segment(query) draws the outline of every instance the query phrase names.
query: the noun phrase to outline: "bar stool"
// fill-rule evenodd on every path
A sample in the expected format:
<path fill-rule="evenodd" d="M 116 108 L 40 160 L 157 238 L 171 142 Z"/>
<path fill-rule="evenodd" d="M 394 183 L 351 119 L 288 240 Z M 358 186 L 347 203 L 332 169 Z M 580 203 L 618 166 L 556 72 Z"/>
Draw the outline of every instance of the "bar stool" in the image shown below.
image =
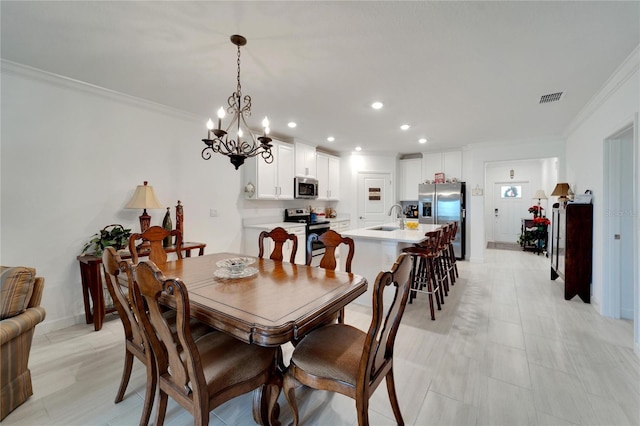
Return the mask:
<path fill-rule="evenodd" d="M 459 278 L 459 274 L 457 266 L 457 259 L 455 254 L 454 245 L 453 245 L 456 238 L 457 233 L 458 229 L 458 222 L 452 222 L 452 228 L 450 237 L 449 242 L 449 255 L 456 278 Z"/>
<path fill-rule="evenodd" d="M 443 273 L 447 278 L 446 282 L 443 283 L 445 287 L 445 295 L 448 295 L 449 285 L 453 286 L 455 282 L 455 275 L 451 261 L 449 253 L 449 246 L 451 237 L 451 233 L 452 227 L 450 222 L 442 226 L 442 236 L 440 240 L 439 247 L 440 254 L 439 259 Z"/>
<path fill-rule="evenodd" d="M 411 286 L 409 302 L 410 304 L 415 297 L 417 292 L 424 293 L 428 295 L 431 316 L 431 320 L 435 320 L 435 313 L 433 295 L 435 294 L 437 309 L 441 311 L 441 306 L 444 302 L 441 284 L 442 280 L 442 270 L 439 266 L 439 262 L 438 258 L 440 255 L 439 245 L 442 233 L 441 229 L 424 234 L 427 238 L 427 240 L 419 244 L 403 249 L 403 252 L 409 254 L 414 257 L 413 266 L 411 276 Z"/>

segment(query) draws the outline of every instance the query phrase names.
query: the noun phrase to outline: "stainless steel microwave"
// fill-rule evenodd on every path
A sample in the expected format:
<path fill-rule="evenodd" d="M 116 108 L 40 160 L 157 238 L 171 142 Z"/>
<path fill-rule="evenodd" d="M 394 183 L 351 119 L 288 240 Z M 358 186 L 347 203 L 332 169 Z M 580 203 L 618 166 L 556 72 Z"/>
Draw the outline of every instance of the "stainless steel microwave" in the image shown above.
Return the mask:
<path fill-rule="evenodd" d="M 318 183 L 317 179 L 306 177 L 294 177 L 294 198 L 299 199 L 316 199 L 318 196 Z"/>

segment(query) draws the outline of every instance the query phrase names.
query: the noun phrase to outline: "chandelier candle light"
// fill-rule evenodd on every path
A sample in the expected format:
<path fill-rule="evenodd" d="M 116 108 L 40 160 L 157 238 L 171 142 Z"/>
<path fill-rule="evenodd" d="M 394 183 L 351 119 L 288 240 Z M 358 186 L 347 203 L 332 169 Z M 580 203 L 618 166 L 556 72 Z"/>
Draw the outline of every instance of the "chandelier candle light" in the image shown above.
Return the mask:
<path fill-rule="evenodd" d="M 245 118 L 251 116 L 251 98 L 248 94 L 243 97 L 241 90 L 240 73 L 240 47 L 246 45 L 247 39 L 240 35 L 233 35 L 229 38 L 233 44 L 237 46 L 237 89 L 227 100 L 228 106 L 226 110 L 233 118 L 226 130 L 222 130 L 222 120 L 225 116 L 225 109 L 221 106 L 217 113 L 218 120 L 216 129 L 213 122 L 210 118 L 207 123 L 207 138 L 202 140 L 206 146 L 202 151 L 201 155 L 203 159 L 208 160 L 212 157 L 212 153 L 219 153 L 229 157 L 236 170 L 243 164 L 246 158 L 261 155 L 266 163 L 273 163 L 273 156 L 271 151 L 272 145 L 269 143 L 273 140 L 268 137 L 269 131 L 269 122 L 266 116 L 262 122 L 263 132 L 262 136 L 256 137 L 247 124 Z M 235 140 L 229 134 L 231 128 L 236 129 Z M 212 134 L 216 137 L 212 139 Z"/>

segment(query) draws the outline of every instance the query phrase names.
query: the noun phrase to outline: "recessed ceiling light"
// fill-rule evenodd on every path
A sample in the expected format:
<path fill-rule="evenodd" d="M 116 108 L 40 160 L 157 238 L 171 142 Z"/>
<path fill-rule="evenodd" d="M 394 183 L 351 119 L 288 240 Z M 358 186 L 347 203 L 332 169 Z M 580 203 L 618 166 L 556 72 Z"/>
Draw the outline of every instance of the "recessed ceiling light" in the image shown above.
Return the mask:
<path fill-rule="evenodd" d="M 335 141 L 335 138 L 333 136 L 329 136 L 327 139 L 327 141 L 331 142 Z"/>
<path fill-rule="evenodd" d="M 363 149 L 359 146 L 356 146 L 355 149 L 356 151 L 360 151 Z"/>
<path fill-rule="evenodd" d="M 410 125 L 406 124 L 404 124 L 399 127 L 403 130 L 408 130 L 410 127 Z"/>
<path fill-rule="evenodd" d="M 289 122 L 288 125 L 289 128 L 293 128 L 297 127 L 297 123 L 293 122 Z"/>
<path fill-rule="evenodd" d="M 381 109 L 383 107 L 383 103 L 378 101 L 377 101 L 371 104 L 371 106 L 372 108 L 377 109 Z"/>
<path fill-rule="evenodd" d="M 421 144 L 425 144 L 427 141 L 427 139 L 426 138 L 422 138 L 417 141 Z"/>

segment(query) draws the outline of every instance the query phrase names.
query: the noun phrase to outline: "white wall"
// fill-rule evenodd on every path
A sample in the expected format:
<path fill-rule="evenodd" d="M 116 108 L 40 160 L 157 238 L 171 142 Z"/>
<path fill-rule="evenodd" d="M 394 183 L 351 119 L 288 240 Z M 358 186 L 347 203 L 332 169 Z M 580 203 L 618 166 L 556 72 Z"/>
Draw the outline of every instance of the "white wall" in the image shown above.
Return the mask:
<path fill-rule="evenodd" d="M 208 244 L 205 252 L 240 251 L 241 218 L 238 212 L 240 175 L 224 157 L 218 156 L 208 161 L 201 160 L 200 153 L 205 129 L 202 118 L 190 116 L 167 108 L 2 61 L 1 221 L 0 263 L 4 265 L 25 265 L 35 267 L 39 275 L 45 277 L 43 304 L 47 312 L 45 323 L 38 327 L 38 332 L 59 328 L 85 320 L 77 256 L 92 234 L 109 224 L 119 223 L 138 231 L 141 211 L 124 209 L 136 186 L 146 180 L 153 186 L 161 203 L 171 207 L 172 219 L 175 225 L 175 206 L 179 198 L 183 202 L 185 214 L 185 236 L 187 241 L 200 241 Z M 161 224 L 164 214 L 163 210 L 151 210 L 152 224 Z M 219 217 L 209 218 L 209 208 L 217 208 Z"/>
<path fill-rule="evenodd" d="M 602 253 L 604 220 L 608 220 L 604 212 L 603 195 L 604 175 L 604 140 L 634 121 L 640 107 L 640 45 L 621 66 L 575 121 L 568 136 L 567 143 L 567 180 L 576 193 L 582 193 L 587 189 L 593 190 L 594 216 L 594 242 L 592 302 L 603 314 L 604 299 L 608 291 L 603 262 L 604 257 L 607 253 Z M 636 233 L 635 238 L 636 256 L 639 238 L 637 220 L 639 208 L 638 191 L 638 182 L 636 181 L 634 190 L 636 203 Z M 636 180 L 640 161 L 636 128 L 635 153 Z M 635 321 L 635 344 L 638 351 L 640 339 L 637 315 Z M 639 257 L 635 263 L 635 283 L 638 283 L 637 266 L 640 262 Z M 636 311 L 640 301 L 640 295 L 636 292 Z"/>

